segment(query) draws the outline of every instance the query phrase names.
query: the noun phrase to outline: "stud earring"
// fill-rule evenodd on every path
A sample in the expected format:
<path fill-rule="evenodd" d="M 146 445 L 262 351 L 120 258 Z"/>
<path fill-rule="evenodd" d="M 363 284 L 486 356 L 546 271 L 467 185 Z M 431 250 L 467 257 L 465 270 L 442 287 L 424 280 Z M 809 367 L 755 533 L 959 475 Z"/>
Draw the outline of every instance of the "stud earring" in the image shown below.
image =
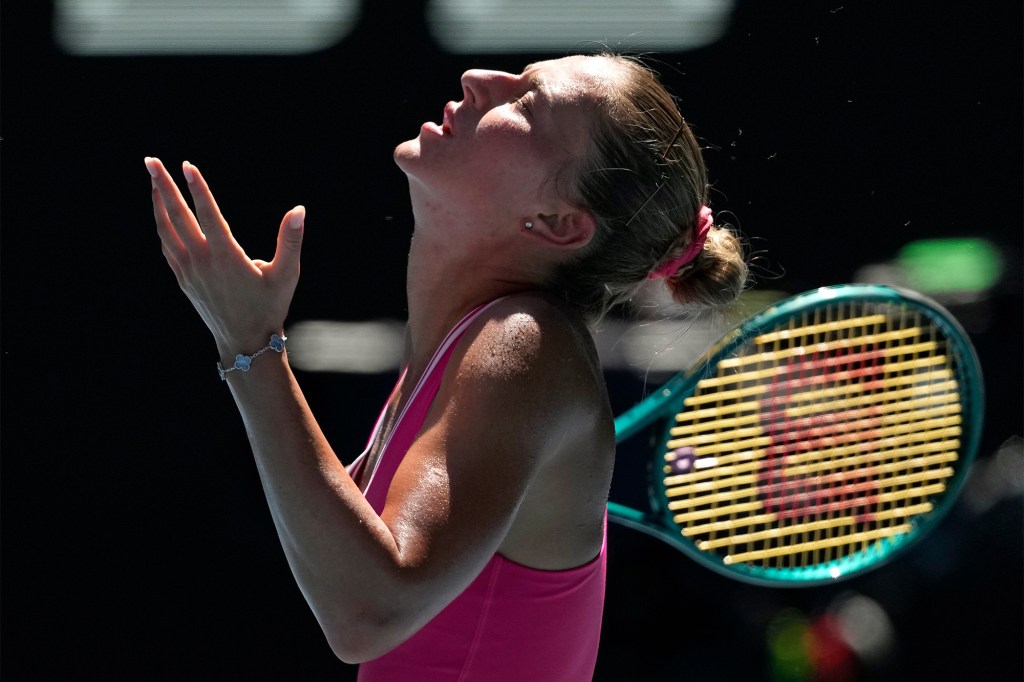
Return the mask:
<path fill-rule="evenodd" d="M 525 223 L 525 227 L 527 230 L 531 230 L 533 227 L 533 223 L 530 221 L 526 221 Z"/>

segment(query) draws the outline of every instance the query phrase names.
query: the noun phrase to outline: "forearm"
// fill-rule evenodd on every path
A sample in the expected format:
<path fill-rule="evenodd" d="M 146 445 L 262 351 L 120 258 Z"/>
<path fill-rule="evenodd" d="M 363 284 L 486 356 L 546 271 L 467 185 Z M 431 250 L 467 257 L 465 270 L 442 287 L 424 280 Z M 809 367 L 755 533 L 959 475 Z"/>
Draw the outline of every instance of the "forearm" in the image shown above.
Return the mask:
<path fill-rule="evenodd" d="M 288 365 L 286 354 L 268 353 L 256 360 L 250 372 L 230 372 L 227 382 L 242 416 L 275 526 L 294 577 L 338 656 L 346 660 L 364 658 L 363 652 L 396 636 L 383 631 L 397 624 L 401 587 L 398 580 L 402 560 L 392 533 L 371 508 L 330 447 L 317 424 Z"/>

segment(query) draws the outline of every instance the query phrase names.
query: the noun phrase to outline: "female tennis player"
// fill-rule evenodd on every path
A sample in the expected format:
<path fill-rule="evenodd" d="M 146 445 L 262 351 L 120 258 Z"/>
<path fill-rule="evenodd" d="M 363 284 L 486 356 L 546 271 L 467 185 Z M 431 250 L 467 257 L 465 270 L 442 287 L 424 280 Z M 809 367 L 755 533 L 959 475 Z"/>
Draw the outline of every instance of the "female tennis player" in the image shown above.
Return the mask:
<path fill-rule="evenodd" d="M 586 324 L 628 298 L 648 279 L 664 279 L 678 302 L 692 306 L 725 305 L 742 291 L 747 273 L 739 242 L 727 228 L 713 226 L 700 150 L 671 97 L 649 69 L 632 59 L 616 56 L 575 56 L 531 65 L 519 74 L 471 69 L 462 76 L 463 100 L 446 104 L 441 122 L 423 124 L 417 137 L 398 146 L 393 157 L 409 180 L 414 227 L 407 267 L 408 322 L 402 372 L 362 454 L 346 469 L 326 441 L 287 363 L 285 320 L 297 281 L 306 210 L 296 206 L 282 220 L 273 261 L 251 260 L 232 236 L 199 169 L 185 161 L 182 168 L 195 213 L 160 160 L 147 157 L 157 228 L 166 258 L 179 283 L 213 334 L 221 359 L 219 366 L 245 424 L 274 522 L 293 574 L 337 657 L 360 665 L 359 680 L 380 680 L 591 680 L 596 664 L 604 596 L 606 505 L 615 454 L 613 420 L 596 352 Z"/>

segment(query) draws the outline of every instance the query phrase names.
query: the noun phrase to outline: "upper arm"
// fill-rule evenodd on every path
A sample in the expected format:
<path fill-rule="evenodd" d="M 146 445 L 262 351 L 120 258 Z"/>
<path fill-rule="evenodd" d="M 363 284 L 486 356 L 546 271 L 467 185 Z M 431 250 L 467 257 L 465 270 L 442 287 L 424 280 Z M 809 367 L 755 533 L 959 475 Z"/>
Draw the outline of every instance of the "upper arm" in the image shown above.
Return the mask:
<path fill-rule="evenodd" d="M 392 482 L 382 517 L 394 536 L 402 568 L 417 585 L 410 591 L 414 599 L 405 605 L 425 615 L 424 622 L 460 593 L 476 576 L 501 545 L 531 484 L 572 420 L 571 380 L 578 351 L 560 334 L 544 327 L 544 320 L 530 314 L 495 314 L 483 322 L 478 331 L 458 345 L 419 437 L 407 453 Z"/>

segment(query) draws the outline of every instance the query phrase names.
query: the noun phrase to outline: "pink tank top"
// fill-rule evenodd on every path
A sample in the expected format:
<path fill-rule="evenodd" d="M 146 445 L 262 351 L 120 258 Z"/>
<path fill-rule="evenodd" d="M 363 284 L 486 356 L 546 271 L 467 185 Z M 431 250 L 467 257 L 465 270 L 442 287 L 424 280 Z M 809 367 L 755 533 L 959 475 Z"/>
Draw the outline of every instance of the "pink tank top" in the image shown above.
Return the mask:
<path fill-rule="evenodd" d="M 550 682 L 590 682 L 593 678 L 599 642 L 605 589 L 606 551 L 604 544 L 598 556 L 587 564 L 568 570 L 548 571 L 530 568 L 495 554 L 474 581 L 460 595 L 411 638 L 382 657 L 360 665 L 358 682 Z M 382 513 L 391 479 L 421 429 L 454 348 L 461 334 L 492 302 L 474 310 L 458 323 L 439 346 L 387 439 L 364 491 L 367 499 L 378 514 Z M 349 467 L 354 477 L 362 468 L 368 451 L 383 423 L 385 406 L 364 453 Z"/>

